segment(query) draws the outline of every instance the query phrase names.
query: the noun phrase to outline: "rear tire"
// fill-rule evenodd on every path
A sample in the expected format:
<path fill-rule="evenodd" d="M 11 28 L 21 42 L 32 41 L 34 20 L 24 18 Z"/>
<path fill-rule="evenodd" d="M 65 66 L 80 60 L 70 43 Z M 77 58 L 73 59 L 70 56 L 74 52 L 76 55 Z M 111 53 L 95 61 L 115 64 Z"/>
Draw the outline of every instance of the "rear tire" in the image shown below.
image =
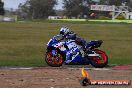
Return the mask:
<path fill-rule="evenodd" d="M 102 68 L 107 66 L 108 62 L 108 56 L 105 54 L 106 53 L 100 50 L 96 49 L 95 52 L 101 56 L 99 57 L 95 57 L 91 58 L 91 65 L 95 67 L 96 68 Z M 102 63 L 101 61 L 102 59 Z"/>
<path fill-rule="evenodd" d="M 56 56 L 53 56 L 52 52 L 47 52 L 45 56 L 45 60 L 48 65 L 54 67 L 58 67 L 62 66 L 62 65 L 64 61 L 63 55 L 60 53 L 58 51 Z"/>

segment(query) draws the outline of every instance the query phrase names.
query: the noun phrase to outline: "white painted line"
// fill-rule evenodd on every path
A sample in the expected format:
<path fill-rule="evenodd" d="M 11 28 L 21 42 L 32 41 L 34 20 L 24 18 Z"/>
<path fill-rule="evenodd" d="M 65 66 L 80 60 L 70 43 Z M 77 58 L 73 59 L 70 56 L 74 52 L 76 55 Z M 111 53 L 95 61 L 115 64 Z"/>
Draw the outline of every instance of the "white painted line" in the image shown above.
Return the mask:
<path fill-rule="evenodd" d="M 84 68 L 86 70 L 105 70 L 103 71 L 109 70 L 113 70 L 109 68 Z M 67 69 L 74 70 L 78 70 L 83 68 L 70 68 L 69 68 Z"/>
<path fill-rule="evenodd" d="M 30 70 L 34 68 L 31 67 L 29 68 L 9 68 L 11 69 L 18 70 L 16 69 L 21 70 Z"/>
<path fill-rule="evenodd" d="M 24 67 L 20 67 L 16 68 L 18 67 L 12 68 L 8 67 L 10 68 L 5 68 L 3 69 L 15 70 L 32 70 L 34 68 L 30 67 L 26 67 L 28 68 Z"/>
<path fill-rule="evenodd" d="M 91 68 L 94 70 L 112 70 L 109 68 Z"/>

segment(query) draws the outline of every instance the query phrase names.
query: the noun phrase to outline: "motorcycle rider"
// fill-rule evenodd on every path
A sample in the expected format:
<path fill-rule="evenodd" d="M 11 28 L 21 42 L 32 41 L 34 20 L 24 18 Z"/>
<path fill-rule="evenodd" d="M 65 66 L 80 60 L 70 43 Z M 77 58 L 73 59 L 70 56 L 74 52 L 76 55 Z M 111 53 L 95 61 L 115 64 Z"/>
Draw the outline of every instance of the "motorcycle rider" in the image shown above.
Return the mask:
<path fill-rule="evenodd" d="M 68 27 L 62 27 L 60 30 L 60 35 L 64 37 L 60 40 L 64 40 L 71 39 L 75 40 L 76 44 L 81 45 L 83 49 L 84 50 L 79 51 L 82 53 L 82 57 L 85 57 L 85 52 L 88 47 L 87 48 L 87 43 L 84 39 L 80 38 L 77 36 L 75 35 L 77 34 L 71 31 L 70 30 Z"/>

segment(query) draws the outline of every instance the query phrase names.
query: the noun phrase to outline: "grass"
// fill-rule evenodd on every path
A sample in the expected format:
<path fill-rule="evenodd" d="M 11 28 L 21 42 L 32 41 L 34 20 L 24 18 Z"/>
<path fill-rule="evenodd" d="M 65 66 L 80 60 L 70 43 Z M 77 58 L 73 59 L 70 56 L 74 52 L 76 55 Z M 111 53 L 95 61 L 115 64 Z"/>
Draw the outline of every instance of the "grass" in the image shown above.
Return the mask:
<path fill-rule="evenodd" d="M 66 25 L 72 29 L 72 31 L 76 32 L 78 35 L 79 36 L 87 40 L 88 41 L 97 39 L 101 39 L 105 42 L 104 43 L 101 48 L 103 50 L 108 54 L 109 58 L 109 63 L 112 64 L 132 64 L 132 54 L 131 56 L 132 50 L 132 25 L 130 24 L 84 24 L 80 24 L 58 23 L 37 22 L 19 22 L 17 23 L 0 23 L 0 66 L 45 66 L 44 56 L 46 49 L 46 44 L 50 38 L 59 33 L 59 28 L 65 25 Z"/>
<path fill-rule="evenodd" d="M 112 20 L 99 20 L 93 19 L 95 20 L 89 19 L 52 19 L 49 21 L 54 22 L 60 21 L 63 22 L 67 22 L 74 23 L 78 22 L 83 23 L 132 23 L 132 20 L 116 20 L 118 19 Z"/>

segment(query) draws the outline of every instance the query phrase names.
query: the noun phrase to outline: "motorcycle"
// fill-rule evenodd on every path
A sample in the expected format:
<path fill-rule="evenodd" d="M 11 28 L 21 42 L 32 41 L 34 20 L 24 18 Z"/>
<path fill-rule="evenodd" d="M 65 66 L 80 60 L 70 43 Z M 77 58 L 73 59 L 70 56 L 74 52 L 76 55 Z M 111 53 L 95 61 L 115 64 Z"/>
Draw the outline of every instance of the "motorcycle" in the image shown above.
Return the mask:
<path fill-rule="evenodd" d="M 102 45 L 103 41 L 101 40 L 93 40 L 89 42 L 88 43 L 88 52 L 85 50 L 84 49 L 81 45 L 77 44 L 76 40 L 68 39 L 65 41 L 58 41 L 60 40 L 60 36 L 54 36 L 52 39 L 51 38 L 47 44 L 47 49 L 45 59 L 46 63 L 50 66 L 54 67 L 58 67 L 62 66 L 63 63 L 68 64 L 77 64 L 88 65 L 90 64 L 96 68 L 101 68 L 105 67 L 108 63 L 108 57 L 105 53 L 105 52 L 99 49 L 98 48 Z"/>

